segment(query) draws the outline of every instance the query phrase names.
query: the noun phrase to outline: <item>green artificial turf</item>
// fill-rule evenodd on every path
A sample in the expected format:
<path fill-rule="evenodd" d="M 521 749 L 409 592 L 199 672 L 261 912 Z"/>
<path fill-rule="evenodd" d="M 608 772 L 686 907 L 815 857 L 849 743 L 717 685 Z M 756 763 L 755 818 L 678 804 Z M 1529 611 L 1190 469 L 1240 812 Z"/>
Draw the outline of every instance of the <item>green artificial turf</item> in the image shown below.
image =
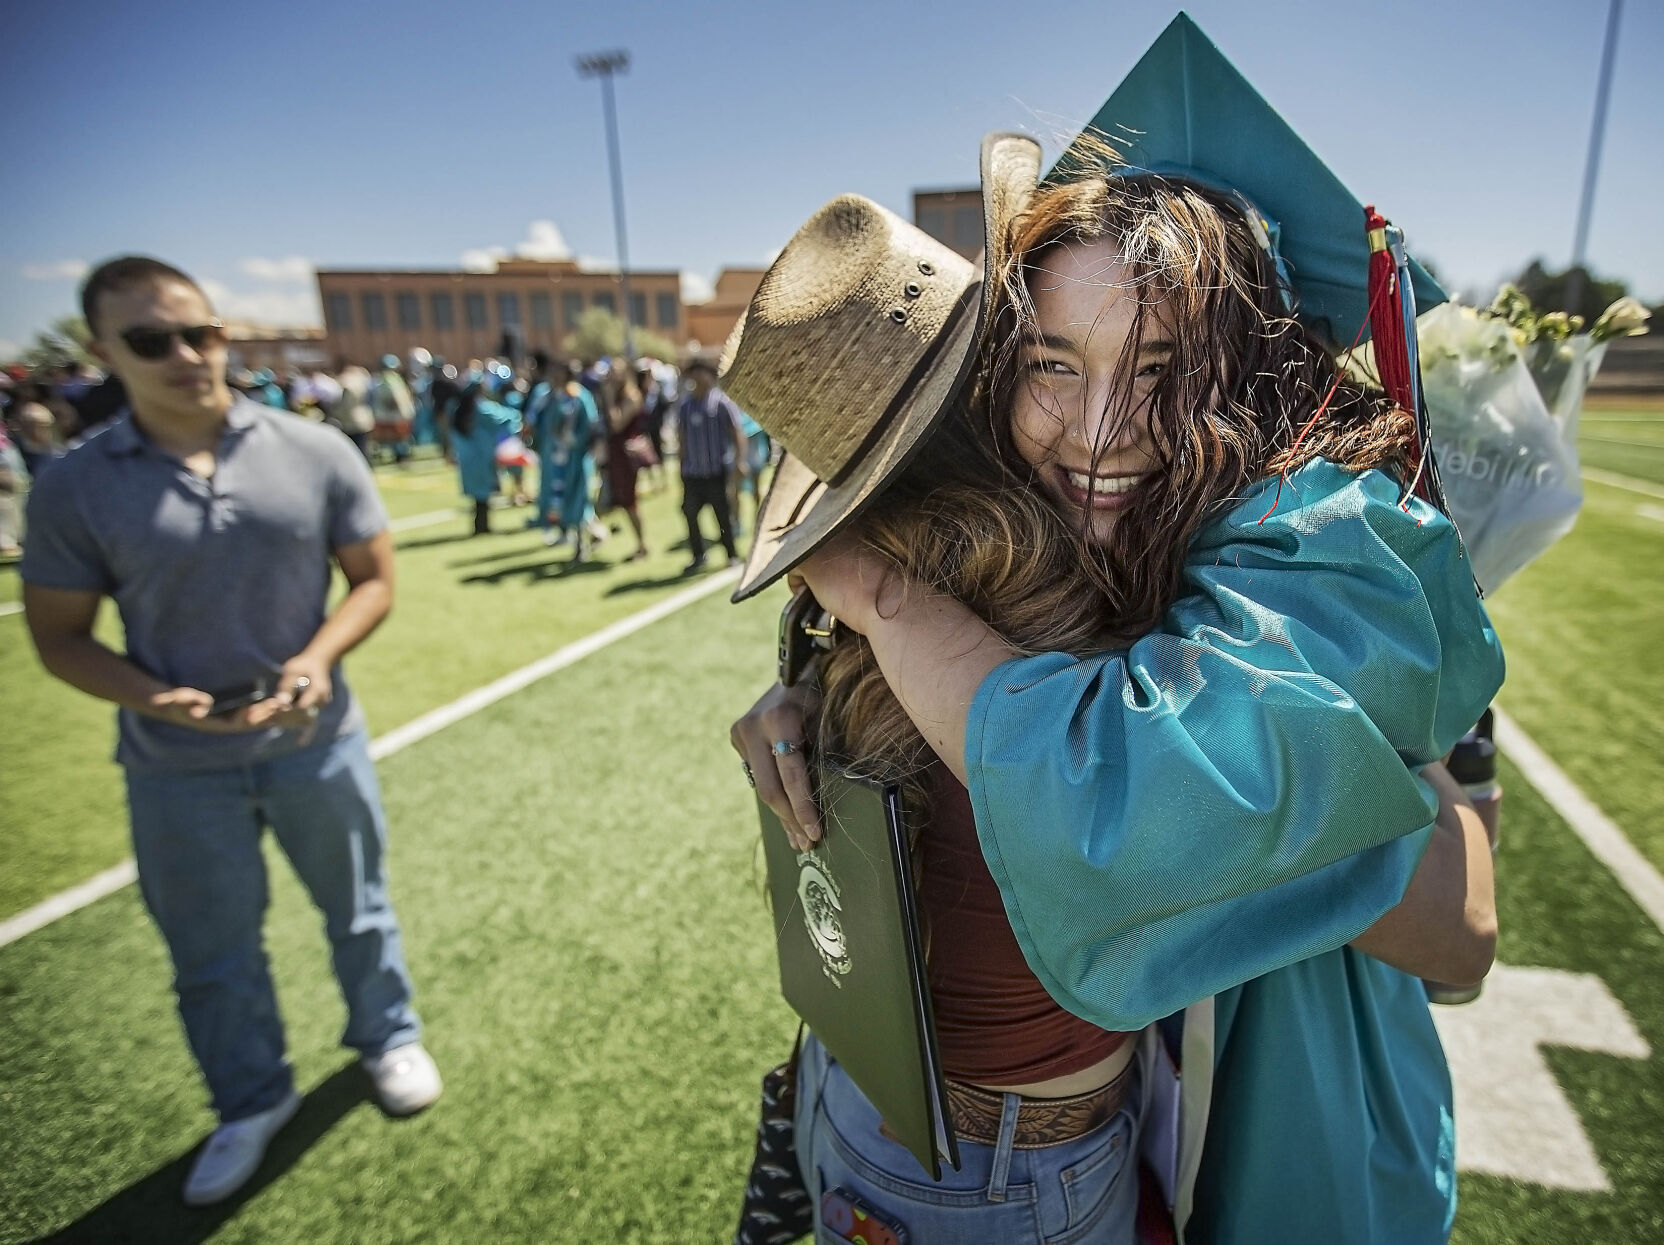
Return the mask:
<path fill-rule="evenodd" d="M 1504 963 L 1590 973 L 1602 978 L 1653 1050 L 1651 1059 L 1638 1060 L 1558 1047 L 1545 1048 L 1545 1058 L 1575 1110 L 1613 1187 L 1611 1192 L 1573 1192 L 1464 1172 L 1459 1178 L 1460 1206 L 1453 1240 L 1461 1245 L 1565 1245 L 1572 1242 L 1652 1242 L 1664 1240 L 1664 990 L 1664 937 L 1506 759 L 1499 772 L 1506 791 L 1498 865 L 1500 937 L 1498 957 Z M 1460 1159 L 1462 1120 L 1457 1118 L 1458 1155 Z"/>
<path fill-rule="evenodd" d="M 539 532 L 526 530 L 530 508 L 494 510 L 492 535 L 473 539 L 471 512 L 396 533 L 398 584 L 395 611 L 379 631 L 347 660 L 348 679 L 366 706 L 373 731 L 382 733 L 685 587 L 685 528 L 676 489 L 640 499 L 651 558 L 636 563 L 622 561 L 635 547 L 622 513 L 609 516 L 622 530 L 600 546 L 593 563 L 569 568 L 570 549 L 545 549 Z M 0 699 L 8 723 L 27 723 L 27 729 L 8 731 L 6 756 L 0 762 L 0 805 L 6 833 L 0 836 L 0 918 L 11 915 L 120 861 L 128 852 L 121 772 L 108 761 L 114 744 L 114 710 L 47 675 L 36 659 L 21 616 L 0 617 Z M 376 473 L 395 519 L 458 507 L 455 473 L 427 461 L 405 471 L 387 466 Z M 99 635 L 119 649 L 120 627 L 106 601 Z"/>
<path fill-rule="evenodd" d="M 1573 532 L 1489 597 L 1487 604 L 1506 650 L 1507 677 L 1499 702 L 1660 868 L 1664 868 L 1664 689 L 1664 522 L 1646 516 L 1645 506 L 1661 504 L 1626 490 L 1586 481 L 1584 505 Z"/>
<path fill-rule="evenodd" d="M 754 813 L 725 732 L 770 676 L 777 592 L 743 608 L 710 597 L 385 760 L 380 767 L 393 834 L 393 884 L 424 1020 L 449 1088 L 436 1109 L 411 1121 L 387 1121 L 364 1099 L 362 1078 L 337 1043 L 343 1017 L 316 915 L 275 853 L 268 937 L 306 1106 L 247 1193 L 228 1207 L 186 1212 L 176 1199 L 193 1149 L 213 1124 L 173 1013 L 165 953 L 130 887 L 0 951 L 0 1240 L 191 1241 L 721 1241 L 730 1239 L 755 1121 L 757 1078 L 788 1049 L 794 1025 L 776 991 L 769 925 L 757 881 Z M 1601 975 L 1655 1052 L 1643 1062 L 1553 1047 L 1544 1053 L 1613 1182 L 1612 1193 L 1572 1193 L 1463 1172 L 1457 1242 L 1664 1241 L 1664 938 L 1505 759 L 1500 959 Z M 1656 862 L 1664 863 L 1660 632 L 1662 523 L 1644 516 L 1645 496 L 1591 483 L 1577 529 L 1489 601 L 1510 661 L 1501 703 Z M 504 534 L 470 541 L 465 515 L 400 533 L 400 608 L 349 667 L 380 732 L 678 589 L 680 522 L 671 496 L 645 501 L 654 561 L 568 575 L 533 535 L 507 531 L 526 511 L 493 514 Z M 107 708 L 49 681 L 35 668 L 16 619 L 0 619 L 0 702 L 22 723 L 0 768 L 0 915 L 86 876 L 126 853 Z M 409 517 L 456 505 L 449 476 L 424 465 L 378 473 L 392 514 Z M 627 534 L 602 548 L 607 560 L 629 551 Z"/>
<path fill-rule="evenodd" d="M 428 1037 L 448 1083 L 445 1099 L 424 1117 L 392 1123 L 362 1100 L 362 1081 L 336 1043 L 343 1021 L 316 916 L 276 857 L 268 936 L 300 1080 L 313 1093 L 256 1190 L 229 1210 L 185 1211 L 176 1200 L 187 1154 L 212 1125 L 172 1013 L 165 958 L 131 888 L 0 951 L 0 1111 L 0 1240 L 17 1241 L 68 1228 L 73 1240 L 240 1241 L 715 1241 L 731 1235 L 752 1141 L 759 1076 L 788 1051 L 795 1024 L 776 994 L 770 927 L 758 882 L 754 804 L 726 738 L 728 725 L 770 677 L 776 595 L 738 610 L 712 597 L 387 760 L 381 767 L 392 834 L 393 885 Z"/>
<path fill-rule="evenodd" d="M 0 1239 L 196 1241 L 722 1241 L 728 1238 L 750 1152 L 757 1076 L 786 1050 L 793 1024 L 775 992 L 769 923 L 757 884 L 752 803 L 725 740 L 726 725 L 767 677 L 775 595 L 741 609 L 710 598 L 389 759 L 381 766 L 393 836 L 394 886 L 429 1040 L 447 1077 L 447 1097 L 422 1118 L 388 1122 L 363 1099 L 362 1082 L 335 1043 L 342 1020 L 316 918 L 278 858 L 268 938 L 307 1104 L 252 1191 L 228 1208 L 187 1212 L 176 1200 L 191 1148 L 212 1125 L 172 1014 L 164 956 L 130 889 L 0 951 L 0 1100 L 9 1126 L 0 1133 Z M 1664 1051 L 1664 941 L 1515 771 L 1504 763 L 1508 802 L 1501 859 L 1505 961 L 1600 974 L 1656 1051 Z M 1615 1185 L 1612 1194 L 1573 1194 L 1464 1173 L 1458 1242 L 1653 1240 L 1664 1226 L 1664 1064 L 1552 1049 L 1548 1057 Z"/>
<path fill-rule="evenodd" d="M 1607 406 L 1586 410 L 1580 421 L 1578 449 L 1581 465 L 1619 473 L 1656 484 L 1664 484 L 1664 408 Z"/>

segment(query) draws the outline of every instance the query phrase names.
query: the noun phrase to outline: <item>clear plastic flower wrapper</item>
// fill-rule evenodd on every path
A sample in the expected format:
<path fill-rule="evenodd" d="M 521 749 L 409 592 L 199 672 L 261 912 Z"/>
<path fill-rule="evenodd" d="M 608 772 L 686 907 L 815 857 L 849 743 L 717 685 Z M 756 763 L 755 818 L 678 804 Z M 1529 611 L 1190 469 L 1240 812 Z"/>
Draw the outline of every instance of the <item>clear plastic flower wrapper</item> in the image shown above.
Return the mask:
<path fill-rule="evenodd" d="M 1417 318 L 1420 366 L 1436 456 L 1449 509 L 1471 557 L 1476 581 L 1489 593 L 1541 554 L 1573 527 L 1582 499 L 1576 444 L 1582 401 L 1612 338 L 1646 332 L 1647 311 L 1631 298 L 1613 304 L 1590 331 L 1583 331 L 1583 319 L 1561 313 L 1537 314 L 1519 291 L 1507 285 L 1491 307 L 1482 311 L 1447 302 Z M 1374 366 L 1366 347 L 1359 362 L 1366 373 Z"/>
<path fill-rule="evenodd" d="M 1450 511 L 1472 559 L 1475 578 L 1487 593 L 1497 588 L 1572 528 L 1583 499 L 1576 451 L 1577 419 L 1592 363 L 1585 349 L 1559 363 L 1554 389 L 1560 416 L 1551 411 L 1508 324 L 1456 304 L 1444 304 L 1419 317 L 1420 364 L 1435 453 Z M 1532 345 L 1571 346 L 1570 342 L 1544 342 Z"/>

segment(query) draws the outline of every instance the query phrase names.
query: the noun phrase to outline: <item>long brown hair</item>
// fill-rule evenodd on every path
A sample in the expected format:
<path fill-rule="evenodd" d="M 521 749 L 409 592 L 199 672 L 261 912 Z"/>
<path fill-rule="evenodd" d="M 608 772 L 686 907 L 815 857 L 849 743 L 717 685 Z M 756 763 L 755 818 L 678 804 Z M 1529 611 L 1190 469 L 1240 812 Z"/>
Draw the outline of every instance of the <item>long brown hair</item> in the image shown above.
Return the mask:
<path fill-rule="evenodd" d="M 1019 651 L 1085 654 L 1123 646 L 1153 629 L 1180 592 L 1186 552 L 1201 527 L 1250 484 L 1323 457 L 1351 470 L 1382 468 L 1402 479 L 1414 445 L 1414 421 L 1378 393 L 1342 373 L 1334 348 L 1290 314 L 1275 261 L 1257 239 L 1244 207 L 1232 197 L 1187 180 L 1149 175 L 1119 177 L 1104 171 L 1114 157 L 1103 142 L 1088 137 L 1065 154 L 1062 179 L 1043 186 L 1010 226 L 1003 269 L 993 272 L 997 301 L 976 390 L 908 471 L 861 519 L 856 531 L 902 575 L 961 600 Z M 1146 406 L 1155 466 L 1138 485 L 1103 547 L 1090 542 L 1085 524 L 1064 521 L 1014 447 L 1010 424 L 1018 386 L 1032 382 L 1019 365 L 1024 346 L 1039 333 L 1028 280 L 1052 247 L 1113 238 L 1137 310 L 1113 388 L 1120 397 L 1106 441 L 1133 416 L 1131 370 L 1152 314 L 1159 314 L 1174 351 Z M 934 756 L 888 687 L 864 639 L 847 635 L 822 659 L 818 747 L 834 762 L 881 781 L 901 783 L 914 815 L 928 811 L 927 767 Z"/>

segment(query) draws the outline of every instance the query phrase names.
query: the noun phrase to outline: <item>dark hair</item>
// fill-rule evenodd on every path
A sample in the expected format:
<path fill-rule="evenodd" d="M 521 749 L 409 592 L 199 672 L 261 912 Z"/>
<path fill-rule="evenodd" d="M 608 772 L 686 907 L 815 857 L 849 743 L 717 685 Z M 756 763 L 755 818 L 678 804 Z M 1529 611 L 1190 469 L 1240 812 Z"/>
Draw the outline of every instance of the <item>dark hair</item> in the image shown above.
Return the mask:
<path fill-rule="evenodd" d="M 94 336 L 98 335 L 95 313 L 100 296 L 122 288 L 143 283 L 167 280 L 178 281 L 190 286 L 207 297 L 195 280 L 179 269 L 152 257 L 135 255 L 126 255 L 107 260 L 96 267 L 83 282 L 80 293 L 82 315 Z"/>
<path fill-rule="evenodd" d="M 479 402 L 481 398 L 481 386 L 477 381 L 468 385 L 461 393 L 451 415 L 452 430 L 458 435 L 465 437 L 472 435 Z"/>

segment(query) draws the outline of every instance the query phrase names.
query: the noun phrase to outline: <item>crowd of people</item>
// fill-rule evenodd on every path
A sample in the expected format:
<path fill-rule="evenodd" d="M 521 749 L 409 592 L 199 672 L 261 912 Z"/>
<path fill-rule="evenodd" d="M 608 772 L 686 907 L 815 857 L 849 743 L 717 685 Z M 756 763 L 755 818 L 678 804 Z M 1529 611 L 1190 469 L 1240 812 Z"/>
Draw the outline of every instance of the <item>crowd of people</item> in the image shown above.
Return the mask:
<path fill-rule="evenodd" d="M 636 542 L 629 561 L 649 554 L 637 499 L 642 475 L 648 492 L 666 488 L 665 460 L 687 444 L 681 465 L 691 572 L 706 565 L 698 514 L 709 507 L 730 562 L 737 560 L 743 498 L 754 514 L 772 448 L 768 434 L 715 388 L 715 367 L 698 356 L 681 366 L 651 358 L 565 359 L 536 349 L 523 359 L 469 358 L 459 367 L 418 347 L 405 359 L 385 354 L 372 367 L 341 361 L 333 368 L 229 369 L 226 379 L 229 390 L 261 405 L 338 428 L 370 463 L 409 464 L 426 446 L 456 468 L 477 535 L 491 532 L 491 510 L 500 497 L 513 506 L 536 505 L 528 524 L 542 530 L 548 546 L 571 545 L 575 561 L 583 561 L 612 533 L 604 517 L 622 511 Z M 0 554 L 16 556 L 21 546 L 20 499 L 31 481 L 63 452 L 126 408 L 128 398 L 119 376 L 84 363 L 36 370 L 14 366 L 0 380 Z M 526 469 L 536 467 L 536 493 L 528 491 Z"/>

